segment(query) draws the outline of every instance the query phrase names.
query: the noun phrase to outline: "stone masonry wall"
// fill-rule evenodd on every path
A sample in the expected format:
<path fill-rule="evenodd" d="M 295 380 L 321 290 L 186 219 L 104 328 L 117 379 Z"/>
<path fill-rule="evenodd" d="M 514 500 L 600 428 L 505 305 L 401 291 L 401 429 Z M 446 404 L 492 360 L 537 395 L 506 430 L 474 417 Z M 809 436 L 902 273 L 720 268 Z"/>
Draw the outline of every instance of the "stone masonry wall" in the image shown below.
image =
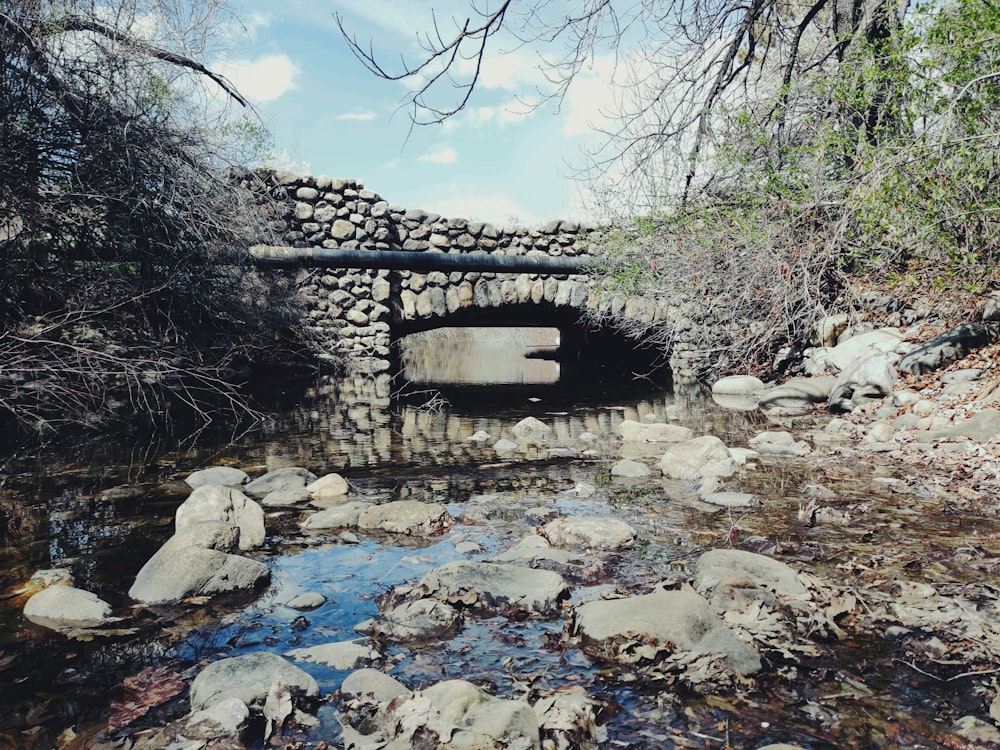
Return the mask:
<path fill-rule="evenodd" d="M 295 278 L 306 309 L 304 324 L 321 359 L 335 364 L 346 360 L 356 373 L 386 373 L 392 366 L 393 335 L 434 326 L 437 321 L 466 308 L 489 308 L 533 304 L 573 310 L 637 336 L 657 328 L 657 340 L 666 340 L 675 383 L 693 382 L 705 372 L 707 353 L 702 351 L 706 326 L 733 325 L 734 321 L 719 321 L 698 303 L 605 294 L 586 276 L 457 272 L 452 273 L 345 269 L 301 269 Z M 388 202 L 356 180 L 319 176 L 273 173 L 267 176 L 267 188 L 278 201 L 270 222 L 272 230 L 289 246 L 444 253 L 484 253 L 504 255 L 600 256 L 604 229 L 594 224 L 554 220 L 536 228 L 498 227 L 490 223 L 450 218 Z"/>

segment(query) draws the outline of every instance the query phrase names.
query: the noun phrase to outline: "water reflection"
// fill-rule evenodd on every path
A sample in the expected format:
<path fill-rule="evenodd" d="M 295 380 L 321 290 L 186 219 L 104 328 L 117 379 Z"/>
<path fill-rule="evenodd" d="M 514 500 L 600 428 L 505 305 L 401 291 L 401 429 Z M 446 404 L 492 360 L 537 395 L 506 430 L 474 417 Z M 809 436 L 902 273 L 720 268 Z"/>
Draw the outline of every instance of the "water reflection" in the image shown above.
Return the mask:
<path fill-rule="evenodd" d="M 546 353 L 554 354 L 560 343 L 560 334 L 557 328 L 488 328 L 443 328 L 418 333 L 405 337 L 400 343 L 400 353 L 404 376 L 412 383 L 493 384 L 543 384 L 559 382 L 561 365 L 552 358 L 545 358 Z"/>

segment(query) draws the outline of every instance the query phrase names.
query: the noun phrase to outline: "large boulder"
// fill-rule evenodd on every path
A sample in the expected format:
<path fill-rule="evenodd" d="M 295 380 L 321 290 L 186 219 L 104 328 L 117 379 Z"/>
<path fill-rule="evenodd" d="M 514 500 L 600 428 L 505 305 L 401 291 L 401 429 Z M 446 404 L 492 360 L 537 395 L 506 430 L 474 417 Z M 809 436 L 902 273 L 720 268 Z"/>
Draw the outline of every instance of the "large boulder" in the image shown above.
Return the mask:
<path fill-rule="evenodd" d="M 238 489 L 221 485 L 203 485 L 196 488 L 182 505 L 178 507 L 175 516 L 175 527 L 178 532 L 182 532 L 188 527 L 202 522 L 213 521 L 230 524 L 239 529 L 238 547 L 245 550 L 260 546 L 265 541 L 264 513 L 262 508 Z"/>
<path fill-rule="evenodd" d="M 757 673 L 762 667 L 760 656 L 754 648 L 741 640 L 718 616 L 708 602 L 694 591 L 686 589 L 673 591 L 657 590 L 650 594 L 617 599 L 593 601 L 577 606 L 570 631 L 580 638 L 585 652 L 592 657 L 607 658 L 623 663 L 654 662 L 664 655 L 716 655 L 722 657 L 731 669 L 746 675 Z"/>
<path fill-rule="evenodd" d="M 455 632 L 461 626 L 462 618 L 459 612 L 450 605 L 432 598 L 423 598 L 414 601 L 406 602 L 371 619 L 358 624 L 354 629 L 359 632 L 384 640 L 395 642 L 421 641 L 441 638 L 447 634 Z"/>
<path fill-rule="evenodd" d="M 252 590 L 270 580 L 270 571 L 264 563 L 216 549 L 195 545 L 201 538 L 203 530 L 222 527 L 226 528 L 225 524 L 207 522 L 193 525 L 171 537 L 142 567 L 128 593 L 132 599 L 148 604 L 171 604 L 193 595 L 207 595 Z"/>
<path fill-rule="evenodd" d="M 417 588 L 435 598 L 450 602 L 459 602 L 494 608 L 507 607 L 520 607 L 546 614 L 555 613 L 563 600 L 569 597 L 569 589 L 561 575 L 555 572 L 514 565 L 483 562 L 454 561 L 432 570 L 422 579 Z"/>
<path fill-rule="evenodd" d="M 737 462 L 733 459 L 724 443 L 717 437 L 708 435 L 692 439 L 673 446 L 664 454 L 659 463 L 659 467 L 664 475 L 671 478 L 692 480 L 710 477 L 725 477 L 734 474 L 738 469 Z"/>
<path fill-rule="evenodd" d="M 249 495 L 256 498 L 262 498 L 271 492 L 278 490 L 292 490 L 306 487 L 317 479 L 316 475 L 306 469 L 299 467 L 284 467 L 269 472 L 245 485 L 243 489 Z"/>
<path fill-rule="evenodd" d="M 901 331 L 894 328 L 883 328 L 854 336 L 838 344 L 827 352 L 825 358 L 827 363 L 835 371 L 843 372 L 852 365 L 855 361 L 879 354 L 886 355 L 893 361 L 897 361 L 900 355 L 904 354 L 909 347 L 903 340 Z"/>
<path fill-rule="evenodd" d="M 739 375 L 720 378 L 712 386 L 712 393 L 718 395 L 738 395 L 759 394 L 765 390 L 765 385 L 760 379 L 753 376 Z"/>
<path fill-rule="evenodd" d="M 836 382 L 836 378 L 832 375 L 807 378 L 794 378 L 780 385 L 765 391 L 758 400 L 758 406 L 763 409 L 782 408 L 796 408 L 819 402 L 827 401 Z"/>
<path fill-rule="evenodd" d="M 272 684 L 280 681 L 287 685 L 293 697 L 315 698 L 319 696 L 319 687 L 313 677 L 281 657 L 268 652 L 257 652 L 219 660 L 209 665 L 198 674 L 190 688 L 191 711 L 199 711 L 226 699 L 237 698 L 252 708 L 262 708 Z"/>
<path fill-rule="evenodd" d="M 634 528 L 621 520 L 605 517 L 574 516 L 555 519 L 544 526 L 540 533 L 552 544 L 558 546 L 582 545 L 594 549 L 622 549 L 631 548 L 635 542 L 636 533 Z"/>
<path fill-rule="evenodd" d="M 691 429 L 680 425 L 665 423 L 653 423 L 649 424 L 625 419 L 618 427 L 618 431 L 624 441 L 633 442 L 661 442 L 676 443 L 691 439 L 694 435 Z"/>
<path fill-rule="evenodd" d="M 903 357 L 898 366 L 904 372 L 915 374 L 922 374 L 934 371 L 962 358 L 971 352 L 993 342 L 997 337 L 997 326 L 984 323 L 970 323 L 952 329 L 916 347 Z"/>
<path fill-rule="evenodd" d="M 58 629 L 71 627 L 88 628 L 100 627 L 111 619 L 112 610 L 110 605 L 91 592 L 65 585 L 54 585 L 40 591 L 29 598 L 24 608 L 24 616 L 33 623 L 52 629 Z"/>
<path fill-rule="evenodd" d="M 799 580 L 795 571 L 784 563 L 766 556 L 741 550 L 727 549 L 715 549 L 702 554 L 698 559 L 695 566 L 694 586 L 699 592 L 708 593 L 713 591 L 721 584 L 733 581 L 744 581 L 748 579 L 757 585 L 785 599 L 800 599 L 809 598 L 809 592 Z"/>
<path fill-rule="evenodd" d="M 235 467 L 220 466 L 198 470 L 190 474 L 185 480 L 188 485 L 193 488 L 212 484 L 230 486 L 240 486 L 246 484 L 249 480 L 249 476 L 242 470 Z"/>
<path fill-rule="evenodd" d="M 400 500 L 367 507 L 359 513 L 357 521 L 358 528 L 362 530 L 376 530 L 404 534 L 426 534 L 435 533 L 451 525 L 453 521 L 444 506 L 438 503 L 426 503 L 414 500 Z"/>
<path fill-rule="evenodd" d="M 831 392 L 828 403 L 832 411 L 851 411 L 856 407 L 870 401 L 881 399 L 891 394 L 893 386 L 899 377 L 890 359 L 885 354 L 874 354 L 867 357 L 854 360 L 839 376 Z"/>

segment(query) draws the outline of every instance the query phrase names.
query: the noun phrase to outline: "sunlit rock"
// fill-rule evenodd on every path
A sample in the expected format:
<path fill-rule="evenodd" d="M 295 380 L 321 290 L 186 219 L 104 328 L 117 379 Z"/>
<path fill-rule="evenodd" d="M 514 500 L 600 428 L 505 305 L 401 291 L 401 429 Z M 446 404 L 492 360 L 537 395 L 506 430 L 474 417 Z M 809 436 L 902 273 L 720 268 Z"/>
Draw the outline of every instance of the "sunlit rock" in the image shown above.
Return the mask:
<path fill-rule="evenodd" d="M 903 341 L 901 332 L 894 328 L 885 328 L 863 333 L 845 340 L 830 349 L 826 355 L 826 360 L 835 372 L 847 370 L 854 362 L 876 354 L 887 355 L 893 355 L 893 361 L 898 361 L 900 356 L 905 353 L 911 346 Z"/>
<path fill-rule="evenodd" d="M 712 393 L 720 395 L 737 395 L 758 394 L 764 391 L 765 387 L 764 383 L 758 378 L 752 376 L 738 375 L 721 378 L 712 384 Z"/>
<path fill-rule="evenodd" d="M 706 600 L 692 590 L 658 591 L 649 594 L 618 599 L 592 601 L 577 606 L 570 629 L 571 635 L 579 637 L 585 652 L 593 658 L 606 659 L 628 664 L 654 663 L 665 656 L 717 656 L 723 658 L 731 669 L 747 675 L 761 671 L 761 658 L 754 648 L 741 640 L 718 616 Z"/>
<path fill-rule="evenodd" d="M 831 391 L 828 402 L 831 409 L 835 411 L 851 411 L 856 407 L 870 401 L 881 399 L 891 394 L 898 375 L 892 361 L 884 354 L 874 354 L 867 357 L 852 361 L 841 373 Z"/>
<path fill-rule="evenodd" d="M 631 420 L 625 420 L 618 426 L 618 431 L 624 440 L 633 442 L 674 443 L 686 441 L 693 437 L 693 431 L 689 428 L 674 424 L 664 423 L 644 423 Z"/>
<path fill-rule="evenodd" d="M 622 521 L 613 518 L 572 516 L 556 519 L 546 524 L 540 532 L 554 546 L 582 545 L 593 549 L 625 549 L 634 546 L 636 533 L 634 528 Z"/>
<path fill-rule="evenodd" d="M 178 507 L 175 515 L 177 531 L 183 531 L 185 527 L 204 521 L 218 521 L 232 524 L 240 529 L 239 547 L 244 550 L 259 546 L 265 541 L 264 513 L 260 506 L 237 489 L 220 485 L 204 485 L 195 489 L 184 503 Z"/>
<path fill-rule="evenodd" d="M 805 441 L 797 440 L 788 431 L 766 431 L 756 435 L 748 441 L 748 445 L 754 450 L 762 454 L 800 456 L 805 456 L 813 450 Z"/>
<path fill-rule="evenodd" d="M 664 454 L 659 463 L 659 467 L 664 475 L 671 478 L 690 480 L 714 476 L 724 477 L 734 474 L 738 469 L 737 463 L 731 456 L 725 444 L 717 437 L 707 435 L 680 443 L 672 447 Z"/>
<path fill-rule="evenodd" d="M 559 609 L 561 602 L 569 597 L 569 590 L 564 580 L 558 573 L 515 565 L 482 562 L 454 561 L 428 572 L 416 587 L 417 591 L 444 601 L 491 608 L 510 607 L 521 607 L 544 614 L 554 613 Z"/>
<path fill-rule="evenodd" d="M 323 605 L 326 601 L 326 597 L 317 592 L 307 592 L 298 595 L 289 600 L 285 605 L 291 608 L 302 611 L 307 611 L 315 609 Z"/>
<path fill-rule="evenodd" d="M 551 432 L 551 427 L 534 417 L 526 417 L 513 426 L 512 433 L 519 441 L 527 443 L 541 443 L 548 437 Z"/>
<path fill-rule="evenodd" d="M 230 486 L 240 486 L 246 484 L 249 480 L 249 476 L 242 470 L 235 467 L 217 466 L 196 471 L 190 474 L 185 480 L 187 484 L 193 488 L 211 484 Z"/>
<path fill-rule="evenodd" d="M 284 467 L 269 472 L 245 485 L 243 489 L 246 494 L 256 498 L 261 498 L 271 492 L 278 490 L 287 490 L 305 487 L 317 479 L 316 475 L 306 469 L 299 467 Z"/>
<path fill-rule="evenodd" d="M 194 712 L 188 716 L 183 734 L 186 738 L 201 740 L 208 740 L 239 735 L 246 728 L 250 713 L 248 707 L 242 700 L 234 697 L 217 702 L 207 708 Z"/>
<path fill-rule="evenodd" d="M 612 476 L 627 478 L 642 478 L 650 475 L 650 469 L 646 464 L 638 461 L 627 459 L 621 459 L 611 466 L 610 472 Z"/>
<path fill-rule="evenodd" d="M 318 531 L 342 528 L 357 527 L 360 514 L 371 507 L 371 503 L 357 501 L 345 503 L 315 513 L 302 522 L 301 528 L 306 531 Z"/>
<path fill-rule="evenodd" d="M 700 496 L 704 502 L 722 507 L 733 508 L 747 508 L 759 506 L 761 502 L 759 498 L 753 494 L 747 493 L 728 491 L 722 491 L 718 492 L 710 492 Z"/>
<path fill-rule="evenodd" d="M 382 660 L 382 655 L 370 639 L 356 639 L 354 640 L 328 643 L 310 647 L 290 650 L 284 654 L 293 660 L 321 664 L 339 670 L 351 670 L 370 666 Z"/>
<path fill-rule="evenodd" d="M 836 376 L 819 376 L 810 378 L 795 378 L 764 392 L 758 400 L 758 406 L 763 409 L 786 408 L 793 408 L 826 401 L 829 397 L 836 381 Z"/>
<path fill-rule="evenodd" d="M 315 499 L 341 496 L 349 493 L 350 487 L 348 483 L 340 474 L 334 473 L 330 473 L 314 481 L 307 486 L 306 489 L 310 496 Z"/>
<path fill-rule="evenodd" d="M 701 593 L 710 592 L 726 581 L 748 579 L 784 598 L 808 598 L 809 592 L 798 579 L 796 571 L 784 563 L 766 556 L 741 550 L 729 549 L 715 549 L 702 554 L 698 559 L 695 566 L 693 586 Z"/>
<path fill-rule="evenodd" d="M 404 603 L 367 621 L 357 624 L 354 628 L 357 632 L 393 642 L 406 642 L 439 639 L 456 631 L 461 626 L 462 618 L 460 613 L 450 605 L 432 598 L 423 598 L 413 601 Z"/>
<path fill-rule="evenodd" d="M 93 593 L 66 585 L 54 585 L 46 588 L 30 597 L 24 606 L 24 616 L 33 623 L 52 629 L 71 627 L 94 628 L 104 625 L 111 619 L 112 610 L 110 605 Z"/>
<path fill-rule="evenodd" d="M 405 685 L 398 680 L 377 670 L 367 668 L 354 671 L 344 679 L 339 689 L 340 698 L 360 703 L 375 704 L 387 702 L 398 696 L 411 692 Z"/>
<path fill-rule="evenodd" d="M 359 530 L 374 530 L 405 534 L 428 534 L 437 532 L 453 524 L 453 520 L 444 507 L 438 503 L 426 503 L 414 500 L 400 500 L 382 504 L 369 506 L 359 513 L 357 523 Z"/>
<path fill-rule="evenodd" d="M 199 711 L 227 699 L 237 698 L 251 708 L 262 708 L 272 684 L 280 680 L 286 684 L 294 697 L 316 698 L 319 694 L 319 688 L 314 678 L 280 656 L 267 652 L 255 652 L 217 661 L 204 668 L 193 681 L 190 690 L 190 703 L 192 711 Z"/>

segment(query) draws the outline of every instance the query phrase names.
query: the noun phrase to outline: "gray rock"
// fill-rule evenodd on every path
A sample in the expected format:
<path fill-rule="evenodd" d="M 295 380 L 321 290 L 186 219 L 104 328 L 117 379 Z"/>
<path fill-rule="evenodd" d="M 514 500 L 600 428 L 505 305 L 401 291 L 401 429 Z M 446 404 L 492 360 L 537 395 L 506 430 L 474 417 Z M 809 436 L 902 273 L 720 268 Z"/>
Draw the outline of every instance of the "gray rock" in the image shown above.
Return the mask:
<path fill-rule="evenodd" d="M 363 703 L 372 703 L 376 704 L 385 703 L 397 697 L 411 692 L 404 684 L 392 677 L 374 669 L 361 669 L 353 672 L 345 678 L 340 687 L 339 692 L 342 698 Z"/>
<path fill-rule="evenodd" d="M 308 592 L 295 596 L 285 604 L 290 608 L 302 611 L 306 611 L 315 609 L 321 606 L 326 602 L 326 598 L 321 594 L 317 592 Z"/>
<path fill-rule="evenodd" d="M 271 492 L 278 490 L 291 490 L 305 487 L 317 479 L 316 475 L 306 469 L 299 467 L 286 467 L 273 470 L 248 483 L 243 489 L 248 495 L 257 498 L 261 498 Z"/>
<path fill-rule="evenodd" d="M 635 442 L 666 442 L 675 443 L 690 440 L 693 436 L 692 429 L 679 425 L 660 423 L 646 424 L 630 420 L 624 420 L 617 429 L 624 441 Z"/>
<path fill-rule="evenodd" d="M 904 372 L 915 374 L 923 374 L 939 369 L 996 340 L 997 336 L 996 326 L 984 323 L 970 323 L 952 329 L 933 338 L 909 352 L 899 363 L 899 369 Z"/>
<path fill-rule="evenodd" d="M 719 395 L 738 395 L 757 394 L 762 393 L 765 389 L 764 383 L 758 378 L 751 376 L 740 376 L 738 375 L 721 378 L 712 385 L 712 393 Z"/>
<path fill-rule="evenodd" d="M 351 670 L 370 666 L 382 660 L 382 655 L 370 639 L 356 639 L 354 640 L 328 643 L 306 648 L 294 649 L 286 652 L 286 656 L 297 661 L 303 661 L 320 664 L 339 670 Z"/>
<path fill-rule="evenodd" d="M 985 409 L 962 421 L 945 428 L 932 431 L 929 437 L 933 440 L 939 440 L 956 437 L 970 438 L 980 442 L 986 442 L 1000 433 L 1000 411 L 993 409 Z"/>
<path fill-rule="evenodd" d="M 664 475 L 671 478 L 691 480 L 714 476 L 721 477 L 733 475 L 739 468 L 721 439 L 713 436 L 702 436 L 675 445 L 664 454 L 659 463 L 659 467 Z"/>
<path fill-rule="evenodd" d="M 306 519 L 301 525 L 302 529 L 308 531 L 318 531 L 342 528 L 357 527 L 360 514 L 372 506 L 366 502 L 349 502 L 317 512 Z"/>
<path fill-rule="evenodd" d="M 193 488 L 211 484 L 230 486 L 240 486 L 246 484 L 249 480 L 249 476 L 242 470 L 234 467 L 218 466 L 196 471 L 190 474 L 185 480 L 187 484 Z"/>
<path fill-rule="evenodd" d="M 586 653 L 627 663 L 639 658 L 634 647 L 638 641 L 645 649 L 651 661 L 663 653 L 716 654 L 723 657 L 732 669 L 743 674 L 753 674 L 761 670 L 760 656 L 753 647 L 741 641 L 731 629 L 723 623 L 706 600 L 691 590 L 664 591 L 658 590 L 650 594 L 619 599 L 593 601 L 580 605 L 575 610 L 571 632 L 579 636 Z"/>
<path fill-rule="evenodd" d="M 569 596 L 569 589 L 560 575 L 554 572 L 513 565 L 481 562 L 455 561 L 446 564 L 428 573 L 419 584 L 419 589 L 436 598 L 446 601 L 468 601 L 491 607 L 503 607 L 508 606 L 523 607 L 539 613 L 556 613 L 561 602 Z"/>
<path fill-rule="evenodd" d="M 810 378 L 798 378 L 792 379 L 783 384 L 768 390 L 759 398 L 758 405 L 764 409 L 795 407 L 824 401 L 828 399 L 836 381 L 835 376 L 821 376 Z"/>
<path fill-rule="evenodd" d="M 610 471 L 611 475 L 625 478 L 642 478 L 650 475 L 650 469 L 646 464 L 641 462 L 627 459 L 621 459 L 611 466 Z"/>
<path fill-rule="evenodd" d="M 551 432 L 551 427 L 533 417 L 526 417 L 513 426 L 512 431 L 513 435 L 521 442 L 526 443 L 543 443 Z"/>
<path fill-rule="evenodd" d="M 195 740 L 210 740 L 238 735 L 246 728 L 250 713 L 246 704 L 238 698 L 233 697 L 213 704 L 209 707 L 193 713 L 187 718 L 184 733 L 184 737 Z"/>
<path fill-rule="evenodd" d="M 508 453 L 520 448 L 519 444 L 502 437 L 501 439 L 494 443 L 492 447 L 497 453 Z"/>
<path fill-rule="evenodd" d="M 182 532 L 186 526 L 205 521 L 217 521 L 231 524 L 240 530 L 239 547 L 244 550 L 259 546 L 265 541 L 264 513 L 261 507 L 237 489 L 220 485 L 203 485 L 196 488 L 182 505 L 178 507 L 175 516 L 176 531 Z"/>
<path fill-rule="evenodd" d="M 989 748 L 1000 747 L 1000 730 L 995 726 L 975 716 L 969 715 L 960 718 L 952 724 L 951 731 L 974 744 L 974 747 Z"/>
<path fill-rule="evenodd" d="M 902 340 L 902 333 L 897 329 L 887 328 L 867 332 L 852 337 L 832 348 L 826 353 L 826 362 L 833 367 L 835 371 L 843 371 L 850 367 L 855 361 L 878 354 L 903 354 L 907 346 Z"/>
<path fill-rule="evenodd" d="M 316 499 L 322 499 L 341 496 L 349 493 L 350 489 L 349 485 L 345 479 L 339 474 L 335 473 L 331 473 L 323 476 L 309 484 L 306 489 L 310 496 Z"/>
<path fill-rule="evenodd" d="M 804 456 L 811 452 L 811 447 L 805 441 L 795 440 L 794 436 L 785 431 L 765 431 L 750 439 L 748 443 L 752 449 L 762 454 L 781 455 Z"/>
<path fill-rule="evenodd" d="M 297 488 L 299 489 L 277 490 L 269 493 L 263 497 L 260 504 L 264 507 L 294 507 L 303 505 L 309 503 L 311 497 L 305 488 Z"/>
<path fill-rule="evenodd" d="M 189 596 L 208 595 L 253 589 L 267 582 L 270 577 L 269 567 L 258 561 L 216 550 L 192 546 L 190 537 L 183 534 L 174 534 L 147 562 L 139 572 L 128 593 L 132 599 L 148 604 L 162 604 L 175 603 Z"/>
<path fill-rule="evenodd" d="M 361 633 L 393 642 L 406 642 L 439 639 L 457 630 L 461 626 L 462 618 L 458 610 L 446 603 L 430 598 L 423 598 L 413 601 L 404 603 L 367 621 L 357 624 L 354 629 Z"/>
<path fill-rule="evenodd" d="M 881 399 L 891 394 L 898 375 L 894 366 L 886 356 L 881 354 L 875 354 L 868 357 L 854 360 L 839 376 L 831 392 L 829 399 L 829 407 L 835 411 L 849 411 L 869 401 Z"/>
<path fill-rule="evenodd" d="M 361 511 L 358 517 L 358 528 L 362 530 L 378 530 L 392 533 L 411 534 L 427 534 L 437 532 L 451 525 L 453 521 L 442 504 L 436 503 L 426 503 L 414 500 L 400 500 L 383 504 L 370 506 Z"/>
<path fill-rule="evenodd" d="M 581 545 L 594 549 L 626 549 L 634 546 L 636 533 L 634 528 L 622 521 L 613 518 L 573 516 L 555 519 L 544 526 L 541 533 L 552 544 L 556 546 Z"/>
<path fill-rule="evenodd" d="M 723 582 L 748 578 L 763 588 L 785 598 L 809 598 L 808 590 L 800 583 L 794 570 L 784 563 L 765 556 L 740 550 L 724 549 L 715 549 L 702 554 L 698 559 L 695 566 L 694 587 L 700 592 L 710 592 Z"/>
<path fill-rule="evenodd" d="M 29 598 L 24 607 L 24 616 L 33 623 L 52 629 L 72 627 L 89 628 L 101 627 L 111 619 L 112 610 L 110 605 L 91 592 L 65 585 L 53 585 L 40 591 Z"/>
<path fill-rule="evenodd" d="M 194 680 L 190 689 L 190 702 L 192 711 L 199 711 L 225 700 L 237 698 L 250 707 L 262 707 L 272 684 L 280 680 L 288 686 L 293 697 L 315 698 L 319 696 L 318 684 L 310 675 L 279 656 L 268 652 L 256 652 L 216 661 L 202 670 Z"/>

